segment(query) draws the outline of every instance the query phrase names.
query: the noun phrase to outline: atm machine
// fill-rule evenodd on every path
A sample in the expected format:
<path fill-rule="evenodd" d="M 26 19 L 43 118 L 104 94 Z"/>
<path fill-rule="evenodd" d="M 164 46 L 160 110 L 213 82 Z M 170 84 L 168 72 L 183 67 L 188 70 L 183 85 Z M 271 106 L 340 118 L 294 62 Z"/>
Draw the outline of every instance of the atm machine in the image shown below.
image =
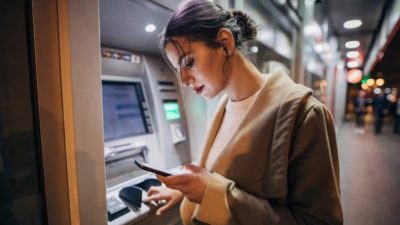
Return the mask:
<path fill-rule="evenodd" d="M 111 48 L 102 47 L 102 87 L 104 134 L 104 152 L 106 172 L 108 224 L 143 224 L 147 217 L 155 217 L 152 210 L 158 206 L 154 204 L 145 204 L 141 201 L 150 186 L 161 185 L 153 174 L 140 169 L 134 164 L 135 160 L 149 163 L 163 169 L 170 170 L 176 169 L 180 166 L 191 161 L 188 133 L 182 98 L 177 79 L 163 59 Z M 175 218 L 162 219 L 162 224 L 180 224 L 179 215 L 176 210 Z"/>

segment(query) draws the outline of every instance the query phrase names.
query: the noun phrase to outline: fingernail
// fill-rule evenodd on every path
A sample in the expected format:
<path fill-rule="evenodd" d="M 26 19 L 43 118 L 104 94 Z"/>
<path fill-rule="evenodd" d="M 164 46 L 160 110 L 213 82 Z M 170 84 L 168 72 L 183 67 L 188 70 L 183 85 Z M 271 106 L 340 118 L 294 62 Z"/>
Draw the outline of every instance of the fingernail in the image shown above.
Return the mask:
<path fill-rule="evenodd" d="M 162 215 L 161 214 L 161 212 L 157 211 L 156 214 L 158 216 Z"/>

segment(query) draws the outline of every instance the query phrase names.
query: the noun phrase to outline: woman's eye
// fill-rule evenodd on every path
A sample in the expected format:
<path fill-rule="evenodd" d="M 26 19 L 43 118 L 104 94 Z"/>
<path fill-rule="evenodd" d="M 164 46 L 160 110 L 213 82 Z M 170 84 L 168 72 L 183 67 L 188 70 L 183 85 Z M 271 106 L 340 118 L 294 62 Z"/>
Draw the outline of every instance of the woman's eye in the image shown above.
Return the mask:
<path fill-rule="evenodd" d="M 192 59 L 189 59 L 185 66 L 185 67 L 189 69 L 193 67 L 194 63 L 194 59 L 190 58 Z"/>

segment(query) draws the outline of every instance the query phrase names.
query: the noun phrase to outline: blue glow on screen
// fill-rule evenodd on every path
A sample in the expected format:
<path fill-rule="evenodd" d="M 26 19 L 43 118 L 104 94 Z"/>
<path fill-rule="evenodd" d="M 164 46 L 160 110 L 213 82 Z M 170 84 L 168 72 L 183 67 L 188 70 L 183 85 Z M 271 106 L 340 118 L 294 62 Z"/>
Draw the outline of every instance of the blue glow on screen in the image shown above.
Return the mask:
<path fill-rule="evenodd" d="M 104 133 L 105 140 L 108 141 L 147 133 L 143 116 L 142 110 L 138 96 L 138 92 L 140 87 L 140 83 L 112 82 L 103 82 L 103 111 Z"/>

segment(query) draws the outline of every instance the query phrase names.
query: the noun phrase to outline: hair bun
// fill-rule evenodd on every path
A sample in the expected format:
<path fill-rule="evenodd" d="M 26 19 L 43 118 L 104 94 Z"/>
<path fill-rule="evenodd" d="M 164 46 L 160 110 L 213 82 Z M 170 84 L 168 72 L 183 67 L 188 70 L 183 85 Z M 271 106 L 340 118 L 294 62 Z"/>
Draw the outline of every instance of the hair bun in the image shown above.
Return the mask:
<path fill-rule="evenodd" d="M 237 10 L 233 10 L 235 11 L 232 11 L 232 16 L 236 19 L 237 23 L 241 30 L 242 42 L 243 42 L 256 39 L 257 31 L 257 26 L 255 22 L 245 13 L 241 11 Z"/>

